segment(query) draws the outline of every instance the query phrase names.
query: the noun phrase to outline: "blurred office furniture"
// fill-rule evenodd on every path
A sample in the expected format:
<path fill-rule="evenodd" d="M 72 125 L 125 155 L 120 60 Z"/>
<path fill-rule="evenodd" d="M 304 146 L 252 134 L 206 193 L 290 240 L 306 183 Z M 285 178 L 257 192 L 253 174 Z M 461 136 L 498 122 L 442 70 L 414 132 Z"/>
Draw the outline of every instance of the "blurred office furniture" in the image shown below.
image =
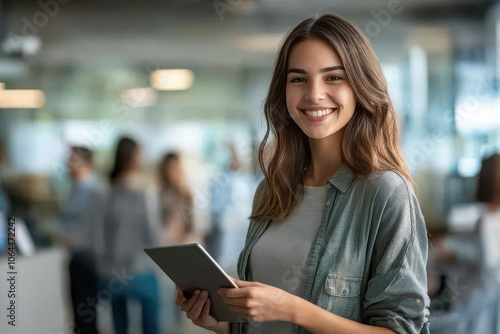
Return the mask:
<path fill-rule="evenodd" d="M 5 181 L 5 188 L 10 200 L 10 214 L 23 219 L 33 239 L 35 246 L 40 247 L 47 247 L 51 245 L 52 236 L 55 231 L 57 224 L 57 219 L 60 202 L 59 197 L 51 190 L 49 176 L 38 174 L 21 174 L 9 176 Z"/>

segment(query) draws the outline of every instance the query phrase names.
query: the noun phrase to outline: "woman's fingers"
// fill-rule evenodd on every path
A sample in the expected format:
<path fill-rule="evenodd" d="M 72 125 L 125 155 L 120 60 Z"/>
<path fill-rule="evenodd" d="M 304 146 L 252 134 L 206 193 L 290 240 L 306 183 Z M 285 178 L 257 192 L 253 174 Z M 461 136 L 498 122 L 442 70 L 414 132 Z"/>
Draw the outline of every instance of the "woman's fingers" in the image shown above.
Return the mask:
<path fill-rule="evenodd" d="M 243 298 L 249 296 L 249 293 L 250 289 L 248 288 L 221 288 L 216 292 L 221 296 L 227 298 Z"/>
<path fill-rule="evenodd" d="M 177 306 L 181 306 L 187 299 L 185 297 L 182 290 L 180 289 L 178 289 L 175 302 Z"/>
<path fill-rule="evenodd" d="M 249 301 L 248 298 L 230 298 L 222 297 L 225 304 L 232 306 L 249 307 L 251 306 Z"/>
<path fill-rule="evenodd" d="M 260 283 L 261 282 L 245 281 L 241 280 L 231 277 L 235 284 L 240 288 L 256 286 L 264 286 L 264 284 Z"/>
<path fill-rule="evenodd" d="M 205 303 L 204 304 L 203 309 L 201 313 L 201 317 L 203 318 L 207 318 L 209 316 L 210 306 L 210 299 L 207 299 Z"/>
<path fill-rule="evenodd" d="M 208 330 L 219 332 L 227 332 L 229 329 L 228 323 L 220 323 L 210 315 L 210 306 L 211 304 L 208 291 L 204 290 L 196 290 L 192 297 L 186 298 L 181 289 L 177 294 L 176 303 L 180 308 L 181 310 L 185 312 L 187 318 L 191 320 L 196 325 L 202 327 Z"/>
<path fill-rule="evenodd" d="M 200 290 L 196 290 L 191 297 L 187 298 L 187 299 L 183 296 L 184 297 L 179 297 L 179 300 L 181 300 L 181 303 L 177 305 L 181 308 L 181 310 L 185 312 L 189 312 L 195 304 L 200 294 Z M 182 290 L 181 293 L 183 294 Z M 184 300 L 181 299 L 184 298 Z"/>
<path fill-rule="evenodd" d="M 206 301 L 208 296 L 208 292 L 204 291 L 200 292 L 198 290 L 198 294 L 197 297 L 195 301 L 192 305 L 188 310 L 186 314 L 188 318 L 194 320 L 199 318 L 204 306 L 205 302 Z"/>

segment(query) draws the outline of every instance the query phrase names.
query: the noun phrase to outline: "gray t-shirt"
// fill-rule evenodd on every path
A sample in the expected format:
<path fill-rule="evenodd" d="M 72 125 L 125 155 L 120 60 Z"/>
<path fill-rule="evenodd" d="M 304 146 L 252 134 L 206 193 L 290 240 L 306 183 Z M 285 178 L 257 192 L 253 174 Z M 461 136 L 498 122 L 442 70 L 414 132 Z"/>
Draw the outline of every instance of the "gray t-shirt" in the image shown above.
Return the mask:
<path fill-rule="evenodd" d="M 259 282 L 277 287 L 295 295 L 301 295 L 304 283 L 305 264 L 311 247 L 321 221 L 324 211 L 327 186 L 317 187 L 304 186 L 304 197 L 287 219 L 280 223 L 272 222 L 255 245 L 250 255 L 249 280 Z M 281 321 L 270 321 L 272 322 L 254 323 L 249 323 L 249 334 L 264 333 L 292 333 L 293 324 Z"/>
<path fill-rule="evenodd" d="M 157 245 L 157 235 L 155 235 L 157 230 L 150 218 L 147 208 L 145 196 L 141 192 L 126 184 L 116 183 L 112 185 L 111 192 L 105 203 L 105 207 L 102 216 L 102 231 L 104 238 L 102 253 L 99 260 L 99 267 L 103 277 L 107 277 L 112 276 L 114 271 L 129 274 L 146 273 L 153 272 L 155 267 L 153 262 L 149 258 L 143 249 Z"/>

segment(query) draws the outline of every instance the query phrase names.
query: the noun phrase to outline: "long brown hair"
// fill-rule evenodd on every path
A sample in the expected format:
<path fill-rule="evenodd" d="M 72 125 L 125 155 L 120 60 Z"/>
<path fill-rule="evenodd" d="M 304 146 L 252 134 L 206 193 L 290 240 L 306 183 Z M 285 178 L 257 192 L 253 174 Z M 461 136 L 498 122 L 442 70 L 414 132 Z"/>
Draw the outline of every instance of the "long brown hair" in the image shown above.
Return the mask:
<path fill-rule="evenodd" d="M 477 188 L 476 199 L 478 202 L 482 202 L 487 203 L 497 199 L 500 194 L 500 154 L 494 154 L 489 157 L 482 160 L 482 166 L 479 174 Z"/>
<path fill-rule="evenodd" d="M 409 169 L 400 151 L 399 144 L 399 132 L 397 118 L 388 91 L 386 82 L 376 55 L 364 34 L 347 21 L 333 14 L 325 14 L 317 18 L 309 18 L 298 24 L 283 41 L 277 56 L 275 68 L 264 107 L 267 129 L 259 149 L 259 162 L 265 178 L 255 202 L 251 218 L 269 218 L 279 222 L 285 219 L 292 211 L 303 195 L 303 187 L 299 187 L 303 177 L 303 170 L 310 164 L 311 156 L 308 138 L 289 116 L 286 104 L 286 81 L 288 60 L 291 49 L 299 42 L 310 39 L 321 39 L 330 45 L 338 54 L 345 68 L 348 80 L 356 96 L 356 107 L 353 117 L 344 128 L 342 140 L 342 154 L 344 161 L 356 174 L 365 175 L 378 171 L 396 170 L 412 183 Z M 264 154 L 272 132 L 274 150 L 269 162 L 264 161 Z"/>
<path fill-rule="evenodd" d="M 126 171 L 130 168 L 134 158 L 134 156 L 139 148 L 138 143 L 134 140 L 128 137 L 121 137 L 118 143 L 116 148 L 115 155 L 114 164 L 109 176 L 112 183 Z"/>

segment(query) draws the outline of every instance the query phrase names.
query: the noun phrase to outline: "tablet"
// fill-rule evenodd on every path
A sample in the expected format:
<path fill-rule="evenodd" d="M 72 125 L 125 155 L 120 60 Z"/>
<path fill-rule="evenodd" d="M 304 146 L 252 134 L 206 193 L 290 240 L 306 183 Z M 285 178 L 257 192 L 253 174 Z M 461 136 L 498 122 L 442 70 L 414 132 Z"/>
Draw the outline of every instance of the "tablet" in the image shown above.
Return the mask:
<path fill-rule="evenodd" d="M 168 276 L 177 286 L 189 294 L 191 294 L 197 289 L 208 291 L 211 303 L 210 315 L 214 317 L 217 321 L 226 321 L 235 322 L 244 321 L 240 315 L 229 310 L 228 305 L 224 303 L 222 298 L 217 293 L 218 288 L 239 288 L 202 246 L 196 243 L 194 244 L 187 244 L 145 249 L 144 250 L 152 259 Z"/>

